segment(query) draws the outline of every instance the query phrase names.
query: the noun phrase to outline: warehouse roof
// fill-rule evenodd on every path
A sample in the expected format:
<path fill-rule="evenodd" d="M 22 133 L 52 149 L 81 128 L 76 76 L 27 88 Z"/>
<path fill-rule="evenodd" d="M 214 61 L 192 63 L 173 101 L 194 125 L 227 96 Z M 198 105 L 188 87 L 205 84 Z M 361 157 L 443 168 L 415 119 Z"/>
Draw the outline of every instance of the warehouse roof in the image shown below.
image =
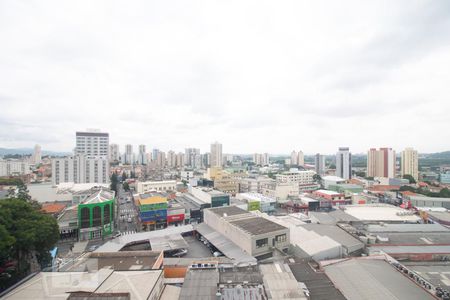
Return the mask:
<path fill-rule="evenodd" d="M 167 236 L 170 236 L 174 234 L 180 234 L 194 231 L 193 230 L 193 226 L 189 224 L 189 225 L 170 227 L 160 230 L 151 231 L 145 232 L 141 232 L 133 234 L 124 235 L 117 238 L 109 241 L 104 244 L 98 248 L 95 252 L 112 252 L 119 251 L 126 246 L 130 244 L 148 241 L 155 238 Z"/>
<path fill-rule="evenodd" d="M 205 223 L 200 223 L 195 229 L 228 258 L 235 260 L 236 264 L 248 265 L 252 265 L 256 264 L 256 259 L 252 256 L 243 251 L 239 246 L 235 244 L 225 236 L 211 228 Z"/>
<path fill-rule="evenodd" d="M 423 232 L 445 232 L 450 233 L 450 229 L 439 224 L 381 224 L 383 225 L 375 224 L 371 224 L 367 225 L 367 232 Z"/>
<path fill-rule="evenodd" d="M 219 281 L 219 273 L 217 269 L 190 269 L 186 274 L 183 286 L 182 287 L 179 299 L 181 300 L 204 299 L 214 299 L 217 291 L 217 284 Z"/>
<path fill-rule="evenodd" d="M 299 299 L 297 300 L 307 299 L 300 287 L 296 279 L 288 266 L 288 265 L 280 263 L 275 263 L 271 264 L 264 264 L 260 265 L 261 275 L 262 273 L 264 285 L 267 293 L 270 299 Z"/>
<path fill-rule="evenodd" d="M 272 232 L 282 230 L 287 230 L 287 228 L 283 226 L 264 218 L 260 217 L 250 217 L 252 218 L 238 219 L 240 220 L 231 221 L 230 223 L 253 235 L 258 235 Z"/>
<path fill-rule="evenodd" d="M 413 214 L 413 212 L 392 205 L 384 204 L 366 204 L 364 205 L 351 205 L 345 206 L 345 213 L 350 215 L 360 220 L 385 221 L 406 221 L 415 222 L 421 220 L 418 216 Z"/>
<path fill-rule="evenodd" d="M 364 243 L 359 240 L 340 228 L 334 225 L 318 224 L 306 224 L 301 226 L 308 230 L 313 231 L 323 236 L 327 236 L 342 245 L 348 249 L 360 249 L 364 248 Z"/>
<path fill-rule="evenodd" d="M 405 299 L 418 300 L 434 299 L 434 297 L 401 273 L 394 269 L 390 264 L 383 260 L 377 259 L 348 259 L 328 265 L 324 267 L 326 275 L 331 279 L 336 286 L 348 300 L 372 299 L 389 300 Z"/>

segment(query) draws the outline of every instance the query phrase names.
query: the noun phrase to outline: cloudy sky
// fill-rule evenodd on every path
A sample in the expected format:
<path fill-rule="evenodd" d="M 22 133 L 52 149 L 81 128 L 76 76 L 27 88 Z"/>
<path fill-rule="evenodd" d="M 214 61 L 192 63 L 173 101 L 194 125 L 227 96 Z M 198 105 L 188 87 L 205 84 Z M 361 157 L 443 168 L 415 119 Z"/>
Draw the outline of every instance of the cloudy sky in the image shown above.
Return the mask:
<path fill-rule="evenodd" d="M 349 146 L 354 153 L 362 152 L 371 147 L 388 146 L 398 150 L 410 145 L 422 152 L 450 151 L 450 1 L 219 1 L 30 1 L 0 0 L 0 147 L 31 147 L 38 142 L 46 150 L 71 151 L 75 143 L 75 131 L 94 127 L 109 132 L 111 142 L 119 143 L 123 152 L 124 144 L 146 144 L 148 148 L 182 150 L 186 147 L 198 147 L 207 152 L 210 142 L 221 141 L 225 153 L 289 153 L 294 149 L 310 153 L 334 153 L 339 146 Z"/>

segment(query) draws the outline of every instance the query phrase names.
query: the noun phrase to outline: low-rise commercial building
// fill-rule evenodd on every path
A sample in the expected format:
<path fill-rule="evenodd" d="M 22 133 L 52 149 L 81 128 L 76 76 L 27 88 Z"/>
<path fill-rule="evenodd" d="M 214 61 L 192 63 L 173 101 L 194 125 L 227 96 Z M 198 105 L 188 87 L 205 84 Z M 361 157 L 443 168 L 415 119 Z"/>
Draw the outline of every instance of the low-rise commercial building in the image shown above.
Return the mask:
<path fill-rule="evenodd" d="M 175 180 L 171 180 L 167 181 L 155 181 L 137 182 L 136 186 L 136 190 L 139 194 L 143 193 L 152 192 L 161 192 L 172 191 L 176 191 L 176 186 L 177 184 Z"/>
<path fill-rule="evenodd" d="M 342 184 L 346 183 L 346 180 L 340 177 L 336 176 L 325 176 L 321 178 L 325 189 L 329 189 L 330 184 L 331 185 L 335 185 Z"/>
<path fill-rule="evenodd" d="M 145 229 L 152 230 L 166 227 L 167 223 L 167 209 L 168 207 L 167 198 L 159 194 L 153 193 L 147 194 L 140 194 L 138 202 L 139 216 L 142 225 L 146 227 Z"/>
<path fill-rule="evenodd" d="M 189 192 L 195 197 L 201 201 L 206 204 L 210 204 L 211 207 L 229 206 L 230 204 L 230 197 L 229 195 L 219 191 L 208 188 L 194 187 L 190 186 L 189 188 Z"/>
<path fill-rule="evenodd" d="M 276 201 L 274 198 L 268 197 L 258 193 L 241 193 L 236 196 L 239 200 L 243 200 L 247 202 L 248 206 L 247 210 L 250 211 L 257 210 L 270 214 L 274 212 L 276 207 Z"/>
<path fill-rule="evenodd" d="M 258 258 L 271 257 L 275 247 L 282 251 L 287 251 L 289 244 L 289 229 L 264 218 L 255 215 L 237 207 L 230 206 L 207 209 L 204 212 L 204 222 L 209 226 L 220 233 L 225 235 L 232 241 L 243 249 L 247 253 Z"/>

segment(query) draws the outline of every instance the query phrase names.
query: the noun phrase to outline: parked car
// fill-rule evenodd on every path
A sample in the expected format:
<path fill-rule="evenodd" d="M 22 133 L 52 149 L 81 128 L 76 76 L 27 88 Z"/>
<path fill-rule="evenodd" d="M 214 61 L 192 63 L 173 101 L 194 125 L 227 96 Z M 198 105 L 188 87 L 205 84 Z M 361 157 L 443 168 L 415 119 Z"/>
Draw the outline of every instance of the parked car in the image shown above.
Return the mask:
<path fill-rule="evenodd" d="M 132 221 L 131 217 L 128 217 L 127 222 L 129 223 L 133 222 Z"/>
<path fill-rule="evenodd" d="M 88 251 L 90 251 L 91 252 L 97 250 L 95 249 L 99 248 L 99 245 L 94 245 L 90 247 L 89 246 Z"/>
<path fill-rule="evenodd" d="M 221 252 L 217 251 L 213 253 L 214 257 L 224 256 L 223 255 Z"/>
<path fill-rule="evenodd" d="M 174 256 L 178 257 L 186 255 L 188 251 L 187 249 L 181 249 L 172 254 L 172 256 Z"/>

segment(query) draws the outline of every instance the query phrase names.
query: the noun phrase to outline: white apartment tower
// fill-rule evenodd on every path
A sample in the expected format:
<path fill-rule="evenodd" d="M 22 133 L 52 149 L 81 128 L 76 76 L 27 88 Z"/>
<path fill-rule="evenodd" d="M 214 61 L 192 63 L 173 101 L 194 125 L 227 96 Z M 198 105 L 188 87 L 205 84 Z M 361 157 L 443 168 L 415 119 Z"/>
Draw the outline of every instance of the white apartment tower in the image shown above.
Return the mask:
<path fill-rule="evenodd" d="M 418 180 L 418 152 L 412 148 L 406 148 L 401 154 L 401 174 L 402 176 L 407 175 L 411 175 L 417 182 Z"/>
<path fill-rule="evenodd" d="M 179 152 L 176 156 L 176 167 L 183 167 L 185 164 L 185 154 L 184 154 L 181 152 Z"/>
<path fill-rule="evenodd" d="M 298 155 L 296 151 L 295 150 L 291 152 L 291 159 L 290 161 L 291 165 L 297 166 L 298 164 Z"/>
<path fill-rule="evenodd" d="M 127 164 L 132 164 L 134 163 L 133 146 L 130 144 L 126 144 L 125 147 L 124 163 Z"/>
<path fill-rule="evenodd" d="M 396 156 L 395 151 L 391 148 L 380 148 L 379 150 L 372 148 L 368 151 L 367 160 L 367 177 L 382 177 L 393 178 L 395 177 L 396 161 Z"/>
<path fill-rule="evenodd" d="M 66 182 L 83 183 L 109 183 L 109 163 L 107 157 L 80 155 L 52 159 L 52 184 L 55 185 Z"/>
<path fill-rule="evenodd" d="M 120 161 L 120 156 L 119 145 L 117 144 L 110 144 L 110 149 L 109 156 L 110 162 L 119 161 Z"/>
<path fill-rule="evenodd" d="M 39 145 L 35 145 L 34 150 L 32 161 L 35 164 L 40 164 L 42 161 L 41 146 Z"/>
<path fill-rule="evenodd" d="M 146 165 L 147 164 L 146 147 L 145 145 L 139 145 L 138 162 L 138 164 L 142 165 Z"/>
<path fill-rule="evenodd" d="M 75 154 L 82 154 L 90 156 L 94 156 L 109 157 L 109 133 L 99 132 L 101 131 L 89 130 L 91 131 L 80 132 L 76 132 L 76 143 Z"/>
<path fill-rule="evenodd" d="M 222 167 L 223 163 L 222 146 L 223 145 L 217 142 L 216 142 L 212 144 L 211 145 L 211 167 Z"/>
<path fill-rule="evenodd" d="M 336 155 L 336 176 L 340 177 L 347 180 L 351 179 L 352 175 L 352 165 L 351 154 L 348 147 L 340 147 Z"/>
<path fill-rule="evenodd" d="M 171 150 L 170 149 L 167 153 L 167 165 L 169 168 L 173 168 L 177 166 L 177 156 L 175 152 Z"/>
<path fill-rule="evenodd" d="M 325 156 L 318 153 L 315 156 L 315 170 L 317 174 L 321 175 L 325 174 Z"/>
<path fill-rule="evenodd" d="M 300 150 L 298 153 L 298 164 L 299 166 L 303 166 L 305 165 L 304 158 L 304 153 Z"/>
<path fill-rule="evenodd" d="M 200 153 L 200 149 L 196 148 L 186 148 L 185 151 L 185 155 L 184 159 L 185 165 L 193 168 L 197 168 L 200 167 L 201 160 Z"/>

